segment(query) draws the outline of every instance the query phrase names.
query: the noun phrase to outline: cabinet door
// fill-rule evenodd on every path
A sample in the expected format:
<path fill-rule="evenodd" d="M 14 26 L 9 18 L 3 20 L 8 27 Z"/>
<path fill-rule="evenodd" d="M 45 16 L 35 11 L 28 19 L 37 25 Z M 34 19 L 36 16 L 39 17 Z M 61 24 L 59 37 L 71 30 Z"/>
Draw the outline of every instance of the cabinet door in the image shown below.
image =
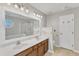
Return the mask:
<path fill-rule="evenodd" d="M 42 41 L 43 52 L 44 50 L 43 54 L 45 54 L 45 41 L 46 40 Z"/>
<path fill-rule="evenodd" d="M 38 45 L 34 45 L 32 48 L 32 52 L 29 53 L 28 56 L 37 56 L 38 54 L 37 55 L 38 49 Z"/>
<path fill-rule="evenodd" d="M 38 45 L 34 45 L 36 46 L 33 46 L 32 56 L 37 56 L 38 54 Z"/>
<path fill-rule="evenodd" d="M 39 43 L 40 44 L 34 45 L 34 46 L 23 51 L 15 55 L 18 56 L 42 56 L 47 52 L 48 48 L 48 40 L 46 40 Z"/>
<path fill-rule="evenodd" d="M 45 54 L 48 50 L 48 40 L 46 40 L 45 43 Z"/>
<path fill-rule="evenodd" d="M 38 56 L 43 56 L 44 54 L 44 48 L 41 42 L 38 46 Z"/>

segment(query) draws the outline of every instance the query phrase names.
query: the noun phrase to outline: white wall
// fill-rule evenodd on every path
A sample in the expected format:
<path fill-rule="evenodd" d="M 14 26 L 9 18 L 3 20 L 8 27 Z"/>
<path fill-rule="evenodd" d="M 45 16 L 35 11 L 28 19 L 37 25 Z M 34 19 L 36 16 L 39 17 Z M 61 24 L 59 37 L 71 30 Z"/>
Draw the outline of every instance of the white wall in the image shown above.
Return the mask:
<path fill-rule="evenodd" d="M 79 8 L 73 8 L 75 9 L 71 9 L 63 11 L 56 13 L 53 14 L 48 16 L 47 19 L 47 26 L 49 26 L 53 25 L 54 29 L 55 27 L 57 31 L 56 34 L 58 35 L 55 35 L 56 43 L 57 46 L 59 43 L 58 44 L 59 40 L 58 38 L 60 37 L 58 36 L 59 32 L 58 34 L 59 30 L 58 31 L 59 27 L 58 24 L 59 26 L 59 17 L 63 15 L 70 14 L 74 14 L 74 19 L 75 23 L 74 27 L 75 25 L 75 34 L 74 32 L 75 36 L 75 37 L 74 41 L 75 39 L 74 44 L 74 48 L 75 50 L 79 50 Z"/>
<path fill-rule="evenodd" d="M 2 9 L 1 7 L 0 10 L 0 43 L 2 43 L 5 39 L 5 35 L 4 37 L 5 33 L 5 31 L 4 28 L 5 30 L 3 23 L 4 23 L 5 15 L 4 17 L 5 14 Z M 3 20 L 2 21 L 2 19 L 3 19 Z"/>
<path fill-rule="evenodd" d="M 59 45 L 58 36 L 58 22 L 59 22 L 57 17 L 55 16 L 49 15 L 47 18 L 47 26 L 52 26 L 54 31 L 55 28 L 56 30 L 56 32 L 53 31 L 53 40 L 55 40 L 54 44 L 55 42 L 55 45 Z"/>

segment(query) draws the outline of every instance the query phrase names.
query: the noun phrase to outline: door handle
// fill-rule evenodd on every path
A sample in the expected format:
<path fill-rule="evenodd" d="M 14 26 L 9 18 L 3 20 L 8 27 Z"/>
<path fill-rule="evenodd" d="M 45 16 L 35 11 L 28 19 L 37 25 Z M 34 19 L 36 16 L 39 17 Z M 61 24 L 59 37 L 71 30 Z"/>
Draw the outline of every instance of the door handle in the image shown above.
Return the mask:
<path fill-rule="evenodd" d="M 71 33 L 74 34 L 74 32 Z"/>

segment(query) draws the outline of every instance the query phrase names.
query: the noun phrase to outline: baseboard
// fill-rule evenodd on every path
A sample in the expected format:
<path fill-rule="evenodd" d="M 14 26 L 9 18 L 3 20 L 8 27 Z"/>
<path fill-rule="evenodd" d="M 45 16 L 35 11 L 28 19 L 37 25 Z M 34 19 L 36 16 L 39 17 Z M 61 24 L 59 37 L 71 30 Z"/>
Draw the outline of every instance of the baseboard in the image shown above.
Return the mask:
<path fill-rule="evenodd" d="M 56 47 L 60 47 L 60 45 L 55 45 Z"/>
<path fill-rule="evenodd" d="M 79 53 L 79 50 L 71 49 L 73 51 L 77 53 Z M 54 45 L 57 47 L 62 47 L 59 45 Z"/>
<path fill-rule="evenodd" d="M 48 52 L 53 53 L 54 53 L 54 50 L 48 50 Z"/>
<path fill-rule="evenodd" d="M 79 53 L 79 50 L 73 50 L 74 52 Z"/>

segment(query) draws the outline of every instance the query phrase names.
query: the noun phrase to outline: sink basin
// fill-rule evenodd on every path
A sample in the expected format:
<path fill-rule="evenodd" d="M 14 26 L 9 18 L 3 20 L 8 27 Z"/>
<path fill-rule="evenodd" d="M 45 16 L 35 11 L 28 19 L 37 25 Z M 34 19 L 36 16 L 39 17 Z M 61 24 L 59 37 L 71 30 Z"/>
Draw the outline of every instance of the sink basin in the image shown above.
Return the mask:
<path fill-rule="evenodd" d="M 34 38 L 34 39 L 27 40 L 23 42 L 22 42 L 18 45 L 16 45 L 12 48 L 15 49 L 20 49 L 24 47 L 28 47 L 27 46 L 35 44 L 37 41 L 38 40 Z"/>
<path fill-rule="evenodd" d="M 14 46 L 13 50 L 14 49 L 19 49 L 24 48 L 22 47 L 29 45 L 25 43 L 23 44 L 22 44 Z"/>

